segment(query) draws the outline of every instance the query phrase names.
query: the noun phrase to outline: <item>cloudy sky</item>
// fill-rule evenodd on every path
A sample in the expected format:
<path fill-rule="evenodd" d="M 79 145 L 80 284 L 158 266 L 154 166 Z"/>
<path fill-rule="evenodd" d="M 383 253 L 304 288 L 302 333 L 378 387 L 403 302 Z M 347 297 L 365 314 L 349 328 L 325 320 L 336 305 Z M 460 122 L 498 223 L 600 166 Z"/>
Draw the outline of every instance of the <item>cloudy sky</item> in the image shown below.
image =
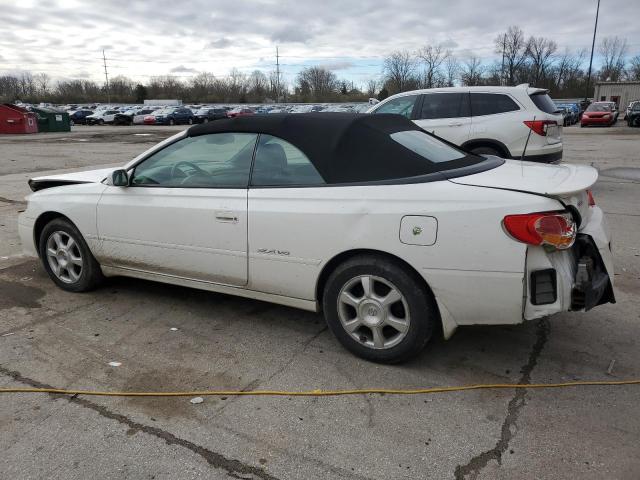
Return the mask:
<path fill-rule="evenodd" d="M 428 42 L 445 42 L 460 58 L 472 53 L 489 62 L 495 58 L 493 39 L 509 25 L 517 24 L 528 34 L 549 36 L 563 48 L 577 49 L 590 47 L 596 0 L 385 0 L 369 1 L 347 0 L 99 0 L 0 0 L 0 19 L 3 23 L 0 39 L 0 74 L 25 70 L 35 73 L 44 72 L 55 78 L 89 78 L 99 81 L 103 80 L 102 49 L 106 50 L 110 77 L 121 74 L 143 82 L 151 76 L 170 73 L 183 78 L 205 70 L 223 77 L 233 66 L 247 72 L 256 69 L 270 71 L 275 65 L 275 45 L 279 46 L 285 79 L 291 80 L 305 65 L 318 64 L 334 69 L 340 76 L 362 83 L 380 74 L 383 55 L 395 49 L 416 49 Z M 626 36 L 631 56 L 640 53 L 640 0 L 601 0 L 598 36 Z"/>

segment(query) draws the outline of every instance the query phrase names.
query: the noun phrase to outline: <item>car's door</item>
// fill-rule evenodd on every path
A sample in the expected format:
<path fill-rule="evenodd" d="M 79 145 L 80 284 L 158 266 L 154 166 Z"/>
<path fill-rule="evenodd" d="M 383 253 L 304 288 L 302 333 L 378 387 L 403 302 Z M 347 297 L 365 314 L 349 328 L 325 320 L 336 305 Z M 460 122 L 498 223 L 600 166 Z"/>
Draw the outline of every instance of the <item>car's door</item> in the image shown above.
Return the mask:
<path fill-rule="evenodd" d="M 97 207 L 97 226 L 101 247 L 98 252 L 99 260 L 105 265 L 213 282 L 242 286 L 247 283 L 247 189 L 252 157 L 258 135 L 247 133 L 220 133 L 184 138 L 153 154 L 130 170 L 130 183 L 128 187 L 108 186 Z"/>
<path fill-rule="evenodd" d="M 471 104 L 472 125 L 471 136 L 478 139 L 488 138 L 497 140 L 507 146 L 512 154 L 517 154 L 512 149 L 516 149 L 524 143 L 523 137 L 522 122 L 530 118 L 528 111 L 522 109 L 512 97 L 504 93 L 478 92 L 471 92 Z M 519 114 L 514 112 L 523 111 Z"/>
<path fill-rule="evenodd" d="M 468 92 L 435 92 L 422 95 L 420 107 L 416 111 L 414 122 L 427 131 L 460 146 L 469 139 L 471 124 L 471 118 Z"/>
<path fill-rule="evenodd" d="M 299 149 L 282 139 L 261 133 L 256 151 L 248 200 L 249 230 L 248 238 L 249 252 L 249 288 L 263 292 L 312 300 L 319 262 L 318 247 L 318 234 L 327 235 L 327 212 L 321 208 L 335 209 L 330 188 L 326 187 L 323 179 L 309 159 Z"/>

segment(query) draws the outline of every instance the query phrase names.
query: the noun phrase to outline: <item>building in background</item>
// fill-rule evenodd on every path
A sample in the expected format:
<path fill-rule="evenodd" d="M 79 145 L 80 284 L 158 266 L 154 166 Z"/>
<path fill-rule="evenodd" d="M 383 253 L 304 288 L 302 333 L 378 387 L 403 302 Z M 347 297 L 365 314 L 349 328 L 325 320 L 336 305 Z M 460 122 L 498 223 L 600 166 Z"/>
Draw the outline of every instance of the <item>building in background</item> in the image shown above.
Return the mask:
<path fill-rule="evenodd" d="M 594 101 L 614 101 L 618 106 L 620 112 L 624 111 L 631 101 L 640 100 L 640 81 L 627 81 L 625 82 L 596 82 L 594 96 Z"/>

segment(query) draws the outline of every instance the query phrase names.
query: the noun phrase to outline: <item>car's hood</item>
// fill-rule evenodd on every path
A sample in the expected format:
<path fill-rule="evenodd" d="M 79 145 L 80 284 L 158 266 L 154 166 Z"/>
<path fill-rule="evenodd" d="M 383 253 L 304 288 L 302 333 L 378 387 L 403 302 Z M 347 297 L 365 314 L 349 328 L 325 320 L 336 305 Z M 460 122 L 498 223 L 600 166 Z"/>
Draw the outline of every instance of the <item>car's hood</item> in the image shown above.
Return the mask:
<path fill-rule="evenodd" d="M 31 178 L 28 183 L 33 192 L 44 189 L 58 186 L 85 183 L 98 183 L 105 179 L 115 168 L 106 168 L 86 171 L 63 174 L 44 176 Z"/>
<path fill-rule="evenodd" d="M 552 165 L 539 163 L 510 160 L 506 160 L 504 164 L 496 168 L 472 175 L 450 179 L 451 182 L 467 185 L 521 191 L 552 196 L 565 196 L 572 193 L 584 191 L 593 185 L 598 177 L 598 171 L 593 167 L 581 165 L 565 164 Z"/>

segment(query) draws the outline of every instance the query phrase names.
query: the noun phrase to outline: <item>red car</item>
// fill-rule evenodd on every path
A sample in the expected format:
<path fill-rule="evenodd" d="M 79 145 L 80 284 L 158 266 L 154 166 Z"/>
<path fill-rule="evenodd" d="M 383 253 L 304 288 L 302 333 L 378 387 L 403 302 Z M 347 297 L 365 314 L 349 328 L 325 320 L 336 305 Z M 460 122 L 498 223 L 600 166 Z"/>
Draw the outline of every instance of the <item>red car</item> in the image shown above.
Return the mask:
<path fill-rule="evenodd" d="M 580 121 L 580 126 L 582 127 L 594 125 L 606 126 L 610 126 L 614 124 L 616 120 L 616 116 L 611 107 L 611 102 L 592 102 L 587 108 L 583 114 Z"/>
<path fill-rule="evenodd" d="M 249 108 L 243 108 L 239 107 L 232 110 L 227 113 L 227 116 L 230 118 L 253 115 L 256 113 L 251 109 Z"/>
<path fill-rule="evenodd" d="M 155 116 L 150 114 L 151 115 L 145 115 L 143 119 L 143 123 L 146 125 L 152 125 L 156 124 L 156 120 Z"/>

